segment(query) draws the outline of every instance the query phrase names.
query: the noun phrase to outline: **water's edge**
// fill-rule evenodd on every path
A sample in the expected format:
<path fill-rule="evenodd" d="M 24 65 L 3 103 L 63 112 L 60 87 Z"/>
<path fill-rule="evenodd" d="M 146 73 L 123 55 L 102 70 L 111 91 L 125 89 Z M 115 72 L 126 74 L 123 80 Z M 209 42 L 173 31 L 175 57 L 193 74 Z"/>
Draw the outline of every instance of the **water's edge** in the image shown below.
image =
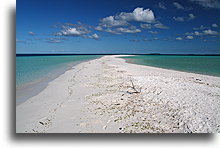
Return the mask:
<path fill-rule="evenodd" d="M 72 66 L 67 67 L 63 66 L 58 68 L 58 69 L 51 71 L 51 73 L 56 74 L 52 76 L 54 77 L 49 77 L 49 76 L 42 78 L 43 79 L 33 81 L 29 83 L 27 83 L 21 86 L 16 87 L 16 106 L 26 101 L 30 98 L 37 95 L 41 92 L 47 87 L 49 83 L 57 78 L 66 72 L 72 69 L 77 65 L 81 63 L 89 61 L 95 59 L 89 59 L 87 60 L 71 62 L 70 65 Z"/>
<path fill-rule="evenodd" d="M 141 65 L 151 67 L 158 68 L 162 69 L 171 70 L 182 72 L 190 73 L 203 75 L 208 76 L 216 77 L 220 77 L 219 75 L 215 75 L 207 73 L 198 72 L 192 71 L 183 70 L 170 68 L 165 67 L 167 68 L 156 66 L 143 64 L 134 62 L 134 61 L 135 60 L 124 57 L 117 57 L 120 58 L 124 59 L 126 63 L 138 65 Z M 135 54 L 134 56 L 136 56 Z"/>

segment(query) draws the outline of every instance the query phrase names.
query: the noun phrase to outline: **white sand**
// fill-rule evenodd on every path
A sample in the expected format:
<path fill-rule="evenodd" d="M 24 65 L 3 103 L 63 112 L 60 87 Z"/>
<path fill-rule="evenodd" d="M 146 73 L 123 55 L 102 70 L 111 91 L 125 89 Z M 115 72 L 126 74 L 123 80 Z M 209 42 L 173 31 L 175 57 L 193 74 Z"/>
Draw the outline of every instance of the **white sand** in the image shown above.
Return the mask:
<path fill-rule="evenodd" d="M 220 110 L 219 97 L 220 88 L 219 77 L 209 76 L 163 69 L 126 63 L 124 59 L 114 58 L 117 56 L 104 56 L 104 57 L 79 64 L 73 68 L 49 83 L 47 87 L 42 92 L 16 107 L 16 132 L 19 133 L 43 133 L 107 133 L 116 133 L 123 132 L 144 133 L 151 132 L 172 133 L 181 132 L 206 133 L 208 132 L 215 133 L 219 132 L 220 119 L 219 114 Z"/>

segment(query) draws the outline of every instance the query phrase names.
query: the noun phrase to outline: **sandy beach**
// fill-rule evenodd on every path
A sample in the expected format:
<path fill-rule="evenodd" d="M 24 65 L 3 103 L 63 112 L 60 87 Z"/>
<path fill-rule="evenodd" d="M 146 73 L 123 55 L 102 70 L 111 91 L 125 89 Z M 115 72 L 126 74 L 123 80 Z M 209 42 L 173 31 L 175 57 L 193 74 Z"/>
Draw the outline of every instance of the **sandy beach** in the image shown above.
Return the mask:
<path fill-rule="evenodd" d="M 98 59 L 80 63 L 54 80 L 50 82 L 46 88 L 37 95 L 16 106 L 16 133 L 218 133 L 220 128 L 220 119 L 219 115 L 220 111 L 220 88 L 219 77 L 210 76 L 197 74 L 164 69 L 126 63 L 125 60 L 114 56 L 104 56 Z"/>

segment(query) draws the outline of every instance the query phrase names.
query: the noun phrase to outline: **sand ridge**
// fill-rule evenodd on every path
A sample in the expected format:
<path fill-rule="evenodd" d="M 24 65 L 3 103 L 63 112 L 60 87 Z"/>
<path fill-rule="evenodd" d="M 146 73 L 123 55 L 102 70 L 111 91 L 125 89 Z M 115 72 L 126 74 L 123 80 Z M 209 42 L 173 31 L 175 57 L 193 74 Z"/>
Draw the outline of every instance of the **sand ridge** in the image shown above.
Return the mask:
<path fill-rule="evenodd" d="M 124 59 L 118 58 L 115 56 L 104 56 L 100 58 L 82 63 L 74 67 L 50 83 L 42 92 L 16 107 L 16 132 L 19 133 L 104 133 L 192 133 L 206 133 L 208 132 L 215 133 L 219 132 L 220 125 L 219 110 L 220 106 L 219 101 L 219 89 L 220 91 L 219 77 L 209 76 L 163 69 L 126 63 Z"/>

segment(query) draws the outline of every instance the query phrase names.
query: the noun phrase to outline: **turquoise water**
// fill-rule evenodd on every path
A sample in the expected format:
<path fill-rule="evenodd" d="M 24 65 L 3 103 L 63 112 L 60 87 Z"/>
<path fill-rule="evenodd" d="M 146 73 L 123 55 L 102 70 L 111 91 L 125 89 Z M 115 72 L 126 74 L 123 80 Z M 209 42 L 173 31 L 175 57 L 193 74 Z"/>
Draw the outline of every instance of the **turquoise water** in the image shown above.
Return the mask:
<path fill-rule="evenodd" d="M 137 64 L 150 66 L 168 69 L 190 72 L 208 75 L 216 76 L 220 76 L 220 56 L 195 56 L 175 55 L 136 55 L 138 56 L 123 57 L 127 62 Z"/>
<path fill-rule="evenodd" d="M 16 59 L 16 87 L 35 81 L 39 81 L 43 78 L 48 77 L 55 77 L 56 74 L 63 72 L 69 68 L 70 68 L 75 65 L 75 64 L 85 60 L 88 60 L 100 57 L 99 55 L 67 55 L 69 56 L 64 55 L 58 56 L 17 56 Z"/>

